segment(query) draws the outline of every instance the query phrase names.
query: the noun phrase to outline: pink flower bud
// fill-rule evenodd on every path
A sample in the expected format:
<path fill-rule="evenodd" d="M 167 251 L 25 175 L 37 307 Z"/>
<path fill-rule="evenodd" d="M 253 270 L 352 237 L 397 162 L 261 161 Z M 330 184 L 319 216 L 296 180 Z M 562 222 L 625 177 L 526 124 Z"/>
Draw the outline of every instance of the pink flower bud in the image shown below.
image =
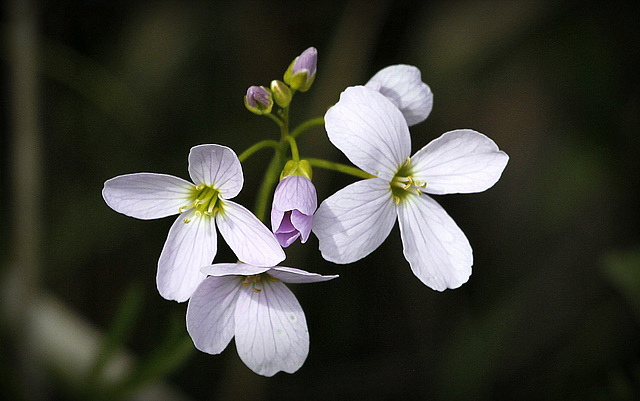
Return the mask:
<path fill-rule="evenodd" d="M 317 194 L 314 185 L 308 178 L 300 176 L 294 175 L 282 179 L 275 190 L 271 214 L 271 221 L 272 229 L 278 241 L 282 247 L 287 247 L 293 243 L 298 237 L 301 237 L 301 242 L 305 243 L 309 237 L 312 227 L 313 215 L 317 207 Z"/>

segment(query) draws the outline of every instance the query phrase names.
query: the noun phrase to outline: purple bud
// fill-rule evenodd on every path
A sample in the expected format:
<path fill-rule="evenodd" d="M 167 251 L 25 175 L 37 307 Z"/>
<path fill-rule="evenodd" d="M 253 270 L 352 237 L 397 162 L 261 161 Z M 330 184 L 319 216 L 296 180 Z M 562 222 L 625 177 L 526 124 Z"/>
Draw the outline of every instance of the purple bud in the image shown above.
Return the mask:
<path fill-rule="evenodd" d="M 282 247 L 287 247 L 293 243 L 298 237 L 301 237 L 301 242 L 305 243 L 309 237 L 312 227 L 313 215 L 317 207 L 317 195 L 316 190 L 311 180 L 305 177 L 294 175 L 283 178 L 278 185 L 275 190 L 271 214 L 271 221 L 272 229 L 278 241 Z"/>
<path fill-rule="evenodd" d="M 317 67 L 317 50 L 313 47 L 309 47 L 299 56 L 295 59 L 292 69 L 292 75 L 295 75 L 306 70 L 308 72 L 308 76 L 311 77 L 315 75 Z"/>
<path fill-rule="evenodd" d="M 264 107 L 268 107 L 270 103 L 271 99 L 271 94 L 266 88 L 258 86 L 252 86 L 248 88 L 246 96 L 248 105 L 254 108 L 259 107 L 257 103 Z"/>

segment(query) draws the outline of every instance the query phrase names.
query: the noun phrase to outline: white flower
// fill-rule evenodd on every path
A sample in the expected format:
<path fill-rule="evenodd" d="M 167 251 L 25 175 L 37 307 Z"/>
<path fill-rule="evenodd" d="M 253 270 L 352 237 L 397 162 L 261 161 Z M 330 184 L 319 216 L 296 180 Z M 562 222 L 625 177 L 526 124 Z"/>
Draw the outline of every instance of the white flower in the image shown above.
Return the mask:
<path fill-rule="evenodd" d="M 202 271 L 209 275 L 198 287 L 189 301 L 187 312 L 187 329 L 195 345 L 199 350 L 211 354 L 219 354 L 225 349 L 234 336 L 238 353 L 243 362 L 255 373 L 266 376 L 272 376 L 279 371 L 293 373 L 301 367 L 307 357 L 309 348 L 309 336 L 304 312 L 294 295 L 283 283 L 305 283 L 326 281 L 339 276 L 324 276 L 293 268 L 277 266 L 270 268 L 235 263 L 233 264 L 219 264 L 203 267 Z"/>
<path fill-rule="evenodd" d="M 229 200 L 239 193 L 243 185 L 243 177 L 241 165 L 235 153 L 225 146 L 211 144 L 194 146 L 189 153 L 189 174 L 195 184 L 174 176 L 152 173 L 138 173 L 119 176 L 106 181 L 102 193 L 107 204 L 117 212 L 140 219 L 153 219 L 180 214 L 171 227 L 158 262 L 157 283 L 158 290 L 164 298 L 181 302 L 186 301 L 206 275 L 200 272 L 201 267 L 211 263 L 217 252 L 216 224 L 225 240 L 241 261 L 260 266 L 272 266 L 285 259 L 284 252 L 269 229 L 244 207 Z"/>
<path fill-rule="evenodd" d="M 508 161 L 508 156 L 489 138 L 472 130 L 458 130 L 447 132 L 424 147 L 409 159 L 411 145 L 408 126 L 400 111 L 385 97 L 373 90 L 360 86 L 346 89 L 341 95 L 340 101 L 325 114 L 325 125 L 330 141 L 344 153 L 353 164 L 376 177 L 351 184 L 325 200 L 314 216 L 313 231 L 319 239 L 319 246 L 324 259 L 337 263 L 351 263 L 368 255 L 384 242 L 398 217 L 405 256 L 416 276 L 425 284 L 435 290 L 458 287 L 469 279 L 473 259 L 471 247 L 465 235 L 443 208 L 426 194 L 474 193 L 486 190 L 497 182 Z"/>
<path fill-rule="evenodd" d="M 405 118 L 408 125 L 412 126 L 425 120 L 431 112 L 433 105 L 433 94 L 428 85 L 421 81 L 421 73 L 419 69 L 413 66 L 407 65 L 392 65 L 381 70 L 374 75 L 364 86 L 376 90 L 388 98 L 395 106 L 399 108 Z"/>

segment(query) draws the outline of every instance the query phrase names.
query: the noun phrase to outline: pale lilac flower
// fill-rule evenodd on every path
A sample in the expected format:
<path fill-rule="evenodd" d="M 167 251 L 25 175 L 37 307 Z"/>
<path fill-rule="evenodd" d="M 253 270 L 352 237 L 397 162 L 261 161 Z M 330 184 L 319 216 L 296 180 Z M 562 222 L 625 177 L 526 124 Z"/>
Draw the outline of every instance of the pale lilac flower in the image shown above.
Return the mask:
<path fill-rule="evenodd" d="M 285 259 L 285 255 L 274 236 L 250 211 L 238 204 L 229 200 L 239 193 L 243 185 L 242 168 L 236 155 L 229 147 L 211 144 L 193 147 L 189 154 L 189 174 L 195 184 L 174 176 L 154 173 L 138 173 L 119 176 L 106 181 L 102 193 L 107 204 L 117 212 L 140 219 L 153 219 L 180 214 L 171 227 L 158 262 L 157 283 L 158 290 L 164 298 L 181 302 L 186 301 L 206 275 L 200 272 L 200 267 L 211 263 L 217 252 L 216 224 L 225 240 L 241 261 L 261 266 L 272 266 Z"/>
<path fill-rule="evenodd" d="M 447 132 L 424 147 L 409 159 L 411 144 L 408 126 L 400 111 L 385 97 L 376 91 L 360 86 L 346 89 L 341 95 L 340 101 L 325 114 L 325 125 L 330 141 L 344 153 L 353 164 L 376 177 L 353 183 L 326 199 L 320 206 L 314 217 L 313 230 L 319 240 L 319 247 L 325 259 L 337 263 L 350 263 L 365 257 L 377 248 L 388 236 L 397 218 L 399 222 L 404 254 L 416 276 L 425 284 L 433 289 L 441 291 L 447 288 L 457 288 L 469 279 L 473 260 L 471 247 L 465 235 L 448 214 L 427 194 L 475 193 L 483 191 L 494 185 L 500 177 L 508 161 L 508 156 L 489 138 L 475 131 L 466 129 Z"/>
<path fill-rule="evenodd" d="M 266 376 L 272 376 L 279 371 L 293 373 L 301 367 L 307 357 L 309 348 L 309 336 L 304 312 L 294 295 L 283 283 L 310 283 L 330 280 L 339 276 L 324 276 L 289 267 L 258 267 L 246 264 L 216 264 L 202 268 L 203 272 L 209 275 L 198 287 L 189 301 L 187 312 L 187 329 L 195 345 L 199 350 L 211 354 L 219 354 L 225 349 L 234 336 L 238 353 L 243 362 L 255 373 Z"/>
<path fill-rule="evenodd" d="M 427 118 L 431 111 L 433 106 L 433 94 L 428 85 L 421 81 L 421 73 L 419 69 L 413 66 L 407 65 L 392 65 L 381 70 L 374 75 L 364 86 L 376 90 L 388 98 L 395 106 L 399 108 L 406 120 L 408 125 L 411 126 L 423 121 Z"/>
<path fill-rule="evenodd" d="M 272 229 L 281 246 L 286 247 L 290 245 L 299 237 L 301 237 L 301 242 L 305 243 L 309 237 L 312 227 L 313 215 L 317 207 L 317 197 L 316 190 L 310 179 L 296 175 L 292 175 L 283 178 L 280 182 L 275 190 L 271 213 L 271 221 Z"/>

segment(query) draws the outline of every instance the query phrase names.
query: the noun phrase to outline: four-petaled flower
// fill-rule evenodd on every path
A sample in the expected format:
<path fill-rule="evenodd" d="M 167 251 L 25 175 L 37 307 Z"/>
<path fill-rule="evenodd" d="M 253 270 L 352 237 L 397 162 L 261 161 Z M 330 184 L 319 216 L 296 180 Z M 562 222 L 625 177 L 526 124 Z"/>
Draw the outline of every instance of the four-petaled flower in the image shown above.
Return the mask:
<path fill-rule="evenodd" d="M 272 376 L 279 371 L 293 373 L 301 367 L 307 357 L 309 348 L 309 336 L 304 312 L 294 295 L 283 283 L 305 283 L 327 281 L 338 276 L 324 276 L 289 267 L 258 267 L 241 263 L 239 264 L 216 264 L 202 268 L 203 272 L 209 275 L 198 287 L 189 301 L 187 312 L 187 329 L 195 345 L 199 350 L 211 354 L 219 354 L 225 349 L 234 336 L 238 353 L 243 362 L 256 373 L 266 376 Z"/>
<path fill-rule="evenodd" d="M 494 185 L 500 177 L 508 161 L 508 157 L 491 139 L 473 130 L 458 130 L 447 132 L 424 147 L 410 158 L 411 142 L 407 123 L 397 106 L 378 92 L 365 86 L 349 87 L 341 94 L 339 102 L 325 114 L 325 126 L 330 141 L 343 152 L 352 163 L 375 177 L 353 183 L 323 201 L 314 217 L 313 230 L 319 240 L 320 251 L 325 259 L 337 263 L 351 263 L 368 255 L 384 242 L 398 217 L 404 254 L 416 276 L 425 284 L 435 290 L 458 287 L 469 279 L 473 259 L 471 247 L 465 235 L 448 214 L 427 194 L 475 193 L 483 191 Z"/>
<path fill-rule="evenodd" d="M 269 229 L 244 207 L 229 200 L 239 193 L 243 185 L 243 177 L 241 165 L 235 153 L 227 147 L 213 144 L 194 146 L 189 153 L 189 174 L 195 184 L 171 175 L 151 173 L 138 173 L 119 176 L 106 181 L 102 193 L 107 204 L 116 211 L 138 219 L 153 219 L 180 214 L 171 227 L 158 262 L 157 285 L 160 294 L 167 299 L 182 302 L 189 298 L 206 275 L 200 272 L 200 268 L 212 262 L 217 252 L 216 224 L 223 237 L 241 261 L 260 266 L 273 266 L 285 259 L 284 252 Z"/>
<path fill-rule="evenodd" d="M 305 243 L 309 237 L 312 227 L 313 215 L 317 207 L 317 196 L 315 188 L 311 180 L 305 177 L 297 175 L 292 175 L 283 178 L 276 188 L 273 201 L 271 213 L 271 221 L 272 229 L 281 246 L 286 247 L 290 245 L 299 237 L 301 237 L 301 242 Z"/>

